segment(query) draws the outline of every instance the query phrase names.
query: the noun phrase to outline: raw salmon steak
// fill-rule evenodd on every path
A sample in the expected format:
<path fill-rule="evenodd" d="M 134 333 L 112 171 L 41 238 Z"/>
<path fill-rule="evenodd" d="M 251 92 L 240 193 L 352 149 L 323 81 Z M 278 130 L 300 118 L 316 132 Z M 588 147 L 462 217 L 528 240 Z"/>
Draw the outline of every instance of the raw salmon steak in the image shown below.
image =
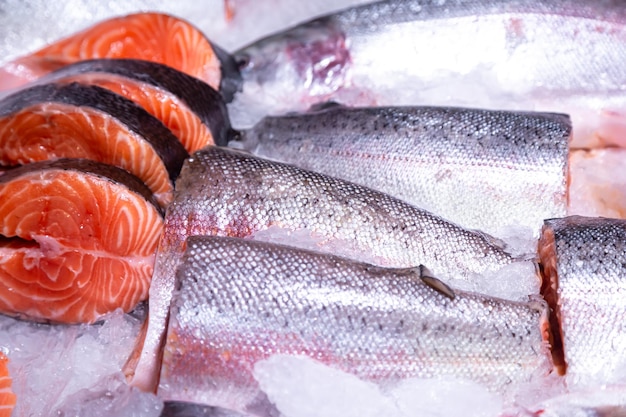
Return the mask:
<path fill-rule="evenodd" d="M 16 403 L 16 397 L 11 388 L 12 380 L 8 368 L 8 359 L 6 355 L 0 351 L 0 417 L 10 417 L 13 409 Z"/>
<path fill-rule="evenodd" d="M 109 19 L 7 64 L 2 70 L 13 77 L 10 83 L 5 80 L 4 88 L 16 87 L 24 83 L 69 64 L 82 60 L 98 58 L 136 58 L 165 64 L 204 81 L 216 89 L 220 88 L 221 76 L 220 62 L 217 52 L 203 33 L 187 21 L 166 14 L 156 13 L 139 13 Z"/>
<path fill-rule="evenodd" d="M 173 183 L 181 168 L 184 160 L 188 155 L 181 143 L 162 123 L 133 102 L 106 89 L 100 87 L 71 83 L 66 85 L 60 84 L 42 84 L 20 91 L 0 101 L 0 165 L 10 166 L 57 158 L 88 158 L 120 167 L 139 177 L 155 194 L 160 204 L 165 205 L 172 199 Z"/>
<path fill-rule="evenodd" d="M 128 311 L 147 298 L 158 240 L 163 226 L 162 214 L 149 189 L 137 178 L 119 168 L 85 159 L 61 159 L 34 163 L 5 172 L 0 179 L 0 313 L 33 320 L 67 323 L 90 323 L 119 308 Z"/>
<path fill-rule="evenodd" d="M 167 66 L 153 62 L 133 59 L 98 59 L 83 61 L 67 66 L 44 77 L 46 82 L 68 83 L 74 81 L 82 84 L 97 85 L 108 89 L 133 101 L 142 107 L 159 120 L 176 135 L 190 154 L 205 146 L 216 144 L 222 146 L 226 145 L 230 131 L 230 122 L 225 103 L 221 95 L 209 85 L 195 78 Z"/>

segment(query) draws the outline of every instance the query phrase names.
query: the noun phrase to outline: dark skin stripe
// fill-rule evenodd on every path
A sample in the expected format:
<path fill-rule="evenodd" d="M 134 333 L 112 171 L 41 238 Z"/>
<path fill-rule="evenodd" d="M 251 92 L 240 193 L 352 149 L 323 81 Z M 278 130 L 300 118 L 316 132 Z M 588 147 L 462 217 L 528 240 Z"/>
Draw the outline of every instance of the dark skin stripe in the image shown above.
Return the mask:
<path fill-rule="evenodd" d="M 7 170 L 0 177 L 0 184 L 12 181 L 22 176 L 46 170 L 74 171 L 78 174 L 82 174 L 93 175 L 110 182 L 116 185 L 125 187 L 137 194 L 154 206 L 163 217 L 164 211 L 159 205 L 153 195 L 152 191 L 137 177 L 123 169 L 107 164 L 87 159 L 61 158 L 61 159 L 41 161 L 31 163 Z"/>
<path fill-rule="evenodd" d="M 53 81 L 61 78 L 79 74 L 92 73 L 109 73 L 154 86 L 169 92 L 183 102 L 202 122 L 210 131 L 217 145 L 226 146 L 231 127 L 224 97 L 210 86 L 206 83 L 196 78 L 165 65 L 153 62 L 134 59 L 95 59 L 82 61 L 65 67 L 48 75 L 43 79 Z M 233 90 L 228 101 L 232 100 Z"/>
<path fill-rule="evenodd" d="M 117 119 L 131 131 L 144 138 L 154 148 L 166 167 L 171 181 L 174 182 L 178 175 L 184 161 L 189 155 L 178 139 L 165 125 L 141 107 L 133 102 L 104 88 L 74 83 L 62 85 L 52 83 L 40 85 L 25 89 L 7 97 L 0 102 L 0 117 L 6 117 L 27 107 L 43 102 L 61 103 L 78 107 L 88 107 L 108 114 Z"/>

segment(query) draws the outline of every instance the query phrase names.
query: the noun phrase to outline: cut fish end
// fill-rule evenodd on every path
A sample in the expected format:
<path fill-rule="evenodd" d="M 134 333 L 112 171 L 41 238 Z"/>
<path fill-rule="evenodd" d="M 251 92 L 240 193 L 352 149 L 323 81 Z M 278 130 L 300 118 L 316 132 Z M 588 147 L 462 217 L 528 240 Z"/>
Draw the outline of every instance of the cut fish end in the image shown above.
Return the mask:
<path fill-rule="evenodd" d="M 169 312 L 165 318 L 166 327 L 161 333 L 159 331 L 155 341 L 155 332 L 150 327 L 150 316 L 146 317 L 145 321 L 132 352 L 128 359 L 124 365 L 123 370 L 128 384 L 145 392 L 151 392 L 156 394 L 158 389 L 163 352 L 166 340 L 165 334 L 169 320 Z"/>
<path fill-rule="evenodd" d="M 26 66 L 37 68 L 32 70 L 44 74 L 60 67 L 81 60 L 99 58 L 135 58 L 164 64 L 202 80 L 215 89 L 219 89 L 221 78 L 220 62 L 209 41 L 200 30 L 185 20 L 161 13 L 146 12 L 108 19 L 69 37 L 58 41 L 26 57 L 20 59 Z M 56 68 L 51 68 L 48 62 L 57 62 Z"/>
<path fill-rule="evenodd" d="M 130 107 L 125 112 L 135 112 L 137 126 L 131 126 L 110 113 L 92 107 L 54 102 L 39 102 L 25 107 L 7 116 L 0 117 L 0 164 L 10 166 L 58 158 L 86 158 L 118 166 L 138 176 L 152 190 L 163 207 L 171 202 L 173 191 L 173 178 L 188 155 L 181 143 L 162 123 L 127 99 L 95 86 L 90 87 L 74 84 L 66 86 L 46 85 L 25 90 L 7 99 L 17 100 L 32 93 L 44 96 L 51 90 L 83 99 L 80 95 L 90 94 L 94 100 L 100 98 L 119 113 L 125 110 L 116 106 L 123 104 Z M 142 133 L 137 133 L 134 129 L 147 129 Z M 149 130 L 149 127 L 159 127 L 157 131 Z M 113 98 L 119 102 L 106 101 Z M 10 106 L 10 102 L 2 104 Z"/>
<path fill-rule="evenodd" d="M 12 390 L 12 379 L 9 372 L 8 365 L 9 359 L 4 353 L 0 351 L 0 417 L 10 417 L 18 399 Z"/>
<path fill-rule="evenodd" d="M 554 367 L 559 375 L 565 375 L 567 368 L 567 363 L 565 359 L 561 321 L 560 305 L 558 298 L 558 287 L 557 258 L 554 231 L 548 226 L 544 225 L 538 245 L 538 251 L 540 262 L 541 276 L 542 280 L 540 292 L 550 309 L 550 314 L 548 320 L 542 325 L 543 331 L 549 341 Z"/>
<path fill-rule="evenodd" d="M 130 190 L 125 184 L 81 170 L 88 166 L 101 166 L 138 181 L 125 171 L 89 161 L 61 160 L 29 164 L 0 177 L 0 232 L 4 237 L 0 242 L 0 312 L 37 321 L 48 321 L 64 323 L 91 323 L 118 308 L 129 311 L 147 297 L 152 274 L 157 243 L 162 231 L 163 219 L 157 207 L 141 195 Z"/>
<path fill-rule="evenodd" d="M 158 88 L 145 83 L 141 84 L 128 79 L 107 74 L 100 74 L 96 75 L 87 73 L 67 77 L 58 81 L 66 83 L 77 82 L 100 86 L 121 95 L 138 104 L 164 124 L 175 135 L 190 154 L 206 146 L 216 144 L 209 128 L 203 124 L 199 117 L 180 100 L 172 95 Z"/>

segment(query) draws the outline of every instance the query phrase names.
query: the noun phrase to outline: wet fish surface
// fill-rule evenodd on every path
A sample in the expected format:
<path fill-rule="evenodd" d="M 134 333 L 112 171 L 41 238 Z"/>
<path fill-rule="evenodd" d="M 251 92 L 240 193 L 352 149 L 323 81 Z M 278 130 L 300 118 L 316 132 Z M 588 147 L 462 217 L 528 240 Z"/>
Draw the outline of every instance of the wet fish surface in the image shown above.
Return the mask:
<path fill-rule="evenodd" d="M 626 361 L 626 332 L 622 323 L 626 308 L 626 297 L 624 293 L 624 281 L 626 277 L 626 220 L 572 216 L 567 218 L 546 220 L 539 246 L 539 252 L 544 271 L 545 281 L 542 286 L 542 294 L 554 311 L 552 328 L 555 332 L 554 338 L 561 341 L 555 351 L 555 362 L 565 374 L 567 383 L 571 388 L 586 387 L 620 381 Z"/>
<path fill-rule="evenodd" d="M 508 1 L 464 0 L 439 1 L 431 0 L 385 0 L 352 8 L 306 22 L 253 43 L 234 53 L 242 68 L 244 103 L 249 107 L 256 106 L 261 114 L 274 114 L 306 108 L 312 104 L 330 99 L 351 105 L 414 105 L 418 104 L 558 112 L 570 114 L 574 123 L 574 147 L 600 146 L 604 144 L 624 144 L 624 121 L 626 117 L 626 73 L 620 69 L 626 64 L 626 4 L 620 1 L 553 0 L 548 2 L 529 0 Z M 249 125 L 244 116 L 235 126 Z"/>
<path fill-rule="evenodd" d="M 97 85 L 109 89 L 134 101 L 162 122 L 181 140 L 187 152 L 191 153 L 207 145 L 216 144 L 222 146 L 226 144 L 230 129 L 230 122 L 224 100 L 220 94 L 207 84 L 196 78 L 159 63 L 134 59 L 97 59 L 81 61 L 67 66 L 43 77 L 37 82 L 42 83 L 56 82 L 61 83 L 77 82 L 90 85 Z"/>
<path fill-rule="evenodd" d="M 212 234 L 244 237 L 275 225 L 293 230 L 302 229 L 313 231 L 326 237 L 345 240 L 361 251 L 373 254 L 382 265 L 405 267 L 426 263 L 438 274 L 450 274 L 468 279 L 473 274 L 498 269 L 516 260 L 500 246 L 498 241 L 486 234 L 464 229 L 437 216 L 382 193 L 345 181 L 290 165 L 271 161 L 234 150 L 214 147 L 197 152 L 186 164 L 185 173 L 177 182 L 177 193 L 182 197 L 169 213 L 172 230 L 208 231 Z M 187 222 L 190 216 L 195 220 L 191 223 Z"/>
<path fill-rule="evenodd" d="M 356 108 L 334 105 L 321 110 L 264 118 L 251 129 L 242 131 L 240 141 L 231 142 L 258 155 L 354 182 L 392 195 L 467 228 L 480 230 L 495 236 L 513 227 L 529 229 L 531 237 L 538 237 L 544 219 L 565 216 L 567 205 L 568 143 L 571 133 L 571 123 L 567 115 L 430 107 L 394 107 Z"/>
<path fill-rule="evenodd" d="M 220 52 L 220 56 L 203 33 L 187 21 L 164 13 L 148 12 L 142 12 L 123 16 L 114 16 L 72 35 L 48 45 L 37 51 L 7 63 L 1 68 L 0 89 L 16 88 L 45 74 L 69 64 L 82 60 L 100 58 L 132 58 L 158 62 L 172 67 L 204 81 L 216 89 L 220 89 L 222 78 L 222 64 L 219 58 L 228 56 Z M 232 91 L 228 91 L 227 96 L 232 95 Z"/>
<path fill-rule="evenodd" d="M 83 159 L 59 159 L 54 161 L 35 162 L 7 171 L 0 178 L 0 313 L 36 321 L 64 323 L 93 323 L 106 314 L 120 308 L 127 312 L 147 297 L 153 270 L 157 244 L 162 232 L 163 220 L 161 210 L 149 189 L 136 177 L 117 167 Z"/>
<path fill-rule="evenodd" d="M 382 266 L 409 267 L 425 264 L 442 280 L 454 279 L 461 281 L 470 288 L 475 288 L 481 281 L 493 279 L 493 273 L 517 263 L 528 266 L 527 278 L 538 285 L 531 261 L 516 258 L 505 250 L 495 239 L 485 234 L 464 229 L 439 217 L 385 194 L 348 182 L 286 164 L 270 161 L 228 148 L 210 147 L 199 151 L 187 160 L 177 181 L 174 202 L 168 207 L 163 236 L 160 243 L 150 297 L 151 301 L 146 341 L 138 369 L 126 372 L 138 376 L 137 384 L 149 383 L 155 360 L 173 287 L 174 273 L 188 237 L 195 235 L 213 235 L 245 237 L 275 226 L 290 230 L 306 230 L 328 240 L 340 240 L 342 245 L 319 248 L 336 254 L 357 253 Z"/>
<path fill-rule="evenodd" d="M 31 87 L 4 98 L 0 103 L 0 163 L 9 166 L 57 158 L 89 158 L 118 166 L 136 175 L 153 191 L 161 204 L 165 205 L 171 201 L 175 180 L 188 154 L 176 136 L 162 123 L 132 101 L 99 86 L 74 83 L 64 84 L 49 83 Z"/>
<path fill-rule="evenodd" d="M 0 417 L 11 417 L 11 415 L 16 403 L 16 397 L 12 390 L 12 379 L 8 367 L 9 358 L 0 350 Z"/>
<path fill-rule="evenodd" d="M 549 355 L 542 333 L 547 319 L 547 305 L 541 301 L 514 302 L 453 290 L 429 275 L 425 268 L 387 269 L 330 255 L 270 243 L 215 236 L 196 236 L 188 238 L 186 251 L 177 272 L 177 287 L 171 309 L 159 393 L 166 400 L 194 401 L 260 416 L 272 415 L 253 376 L 254 364 L 276 354 L 303 355 L 367 380 L 380 383 L 398 381 L 404 378 L 450 376 L 477 381 L 495 392 L 504 393 L 517 383 L 530 381 L 533 375 L 544 372 Z"/>

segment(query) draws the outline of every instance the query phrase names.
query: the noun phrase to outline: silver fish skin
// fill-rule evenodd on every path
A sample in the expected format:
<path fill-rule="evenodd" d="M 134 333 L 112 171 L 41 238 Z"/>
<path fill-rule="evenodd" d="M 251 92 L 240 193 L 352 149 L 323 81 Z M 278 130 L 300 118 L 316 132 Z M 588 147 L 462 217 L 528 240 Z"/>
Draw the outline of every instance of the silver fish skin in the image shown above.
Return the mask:
<path fill-rule="evenodd" d="M 573 147 L 595 146 L 614 141 L 625 143 L 623 137 L 608 128 L 615 115 L 623 123 L 626 106 L 626 72 L 621 70 L 626 64 L 626 3 L 621 1 L 561 0 L 542 1 L 534 0 L 385 0 L 352 8 L 312 20 L 260 40 L 236 52 L 235 57 L 240 64 L 244 83 L 243 92 L 247 105 L 258 104 L 259 113 L 272 114 L 305 109 L 311 104 L 331 99 L 350 105 L 434 105 L 558 112 L 572 115 L 575 129 Z M 245 119 L 234 123 L 239 126 L 255 121 Z"/>
<path fill-rule="evenodd" d="M 338 240 L 343 243 L 334 247 L 322 245 L 318 249 L 352 256 L 356 253 L 383 266 L 410 267 L 425 264 L 442 280 L 460 280 L 469 288 L 476 288 L 491 282 L 495 273 L 505 267 L 520 265 L 539 291 L 539 279 L 534 275 L 533 260 L 518 259 L 507 252 L 489 235 L 464 229 L 439 217 L 385 194 L 349 182 L 226 148 L 208 147 L 195 153 L 185 163 L 176 183 L 174 200 L 167 208 L 163 234 L 158 249 L 150 292 L 149 318 L 143 345 L 131 361 L 125 371 L 135 386 L 150 391 L 157 377 L 159 353 L 174 282 L 174 274 L 188 237 L 195 235 L 210 235 L 246 237 L 275 226 L 294 231 L 305 230 L 329 240 Z"/>
<path fill-rule="evenodd" d="M 260 416 L 274 415 L 253 376 L 254 364 L 277 354 L 303 355 L 366 380 L 381 383 L 392 383 L 410 377 L 426 378 L 444 376 L 473 380 L 493 391 L 513 398 L 516 384 L 527 382 L 544 371 L 550 355 L 543 337 L 548 311 L 544 301 L 514 302 L 453 290 L 431 277 L 427 284 L 423 268 L 387 269 L 331 255 L 276 244 L 229 237 L 197 236 L 188 238 L 186 251 L 177 273 L 177 290 L 172 302 L 158 395 L 166 400 L 199 402 Z"/>
<path fill-rule="evenodd" d="M 460 108 L 424 107 L 393 107 L 353 108 L 337 105 L 315 111 L 264 118 L 251 129 L 242 132 L 240 145 L 259 156 L 288 163 L 360 184 L 394 196 L 467 228 L 480 230 L 496 236 L 510 234 L 511 227 L 524 228 L 536 239 L 546 218 L 565 217 L 567 206 L 568 145 L 571 134 L 571 121 L 567 115 L 538 113 L 496 111 Z"/>
<path fill-rule="evenodd" d="M 470 280 L 474 274 L 497 270 L 518 260 L 504 250 L 496 239 L 484 233 L 464 229 L 437 216 L 385 194 L 350 182 L 226 148 L 212 147 L 200 151 L 187 161 L 185 172 L 176 183 L 179 201 L 168 213 L 169 221 L 166 227 L 187 233 L 245 237 L 275 225 L 290 230 L 309 230 L 329 239 L 340 239 L 357 251 L 371 254 L 381 266 L 410 267 L 425 263 L 439 276 L 451 276 Z"/>
<path fill-rule="evenodd" d="M 626 313 L 626 220 L 572 216 L 567 218 L 546 220 L 539 244 L 539 254 L 544 270 L 545 281 L 542 285 L 542 294 L 555 313 L 551 316 L 554 344 L 554 362 L 565 375 L 568 388 L 584 388 L 613 383 L 622 383 L 626 378 L 626 327 L 622 324 Z"/>

